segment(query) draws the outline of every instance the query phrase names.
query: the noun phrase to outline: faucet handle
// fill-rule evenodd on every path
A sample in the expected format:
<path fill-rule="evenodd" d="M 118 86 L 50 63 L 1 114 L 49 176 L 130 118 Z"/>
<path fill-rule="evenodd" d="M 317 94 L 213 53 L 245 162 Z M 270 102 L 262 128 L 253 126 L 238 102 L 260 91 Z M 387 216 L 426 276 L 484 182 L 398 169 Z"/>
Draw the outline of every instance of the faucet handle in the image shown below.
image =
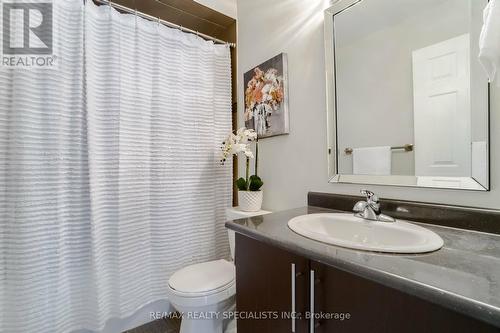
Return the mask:
<path fill-rule="evenodd" d="M 379 201 L 378 197 L 376 196 L 374 192 L 371 191 L 366 189 L 363 189 L 360 191 L 362 195 L 366 196 L 367 200 L 367 202 L 371 202 L 378 203 Z"/>
<path fill-rule="evenodd" d="M 362 195 L 366 196 L 366 201 L 361 201 L 357 202 L 353 209 L 354 212 L 359 212 L 354 216 L 357 216 L 367 220 L 372 220 L 384 222 L 395 222 L 395 219 L 387 215 L 381 214 L 380 204 L 378 196 L 374 192 L 364 189 L 360 191 Z"/>
<path fill-rule="evenodd" d="M 367 197 L 366 201 L 368 207 L 369 206 L 373 209 L 374 213 L 378 215 L 381 213 L 380 209 L 380 205 L 378 196 L 376 196 L 374 192 L 365 189 L 361 190 L 361 193 Z"/>

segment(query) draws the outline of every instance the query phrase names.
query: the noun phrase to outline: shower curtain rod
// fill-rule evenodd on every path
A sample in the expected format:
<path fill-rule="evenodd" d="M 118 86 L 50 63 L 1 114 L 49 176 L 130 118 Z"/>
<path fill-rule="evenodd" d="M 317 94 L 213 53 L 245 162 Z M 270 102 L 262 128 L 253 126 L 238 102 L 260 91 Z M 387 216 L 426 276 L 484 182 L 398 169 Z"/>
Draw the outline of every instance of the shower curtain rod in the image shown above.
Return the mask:
<path fill-rule="evenodd" d="M 124 6 L 107 0 L 90 0 L 103 5 L 107 5 L 112 7 L 123 12 L 130 13 L 151 21 L 156 21 L 166 26 L 177 29 L 181 30 L 181 31 L 194 34 L 206 40 L 209 40 L 219 44 L 226 44 L 233 48 L 237 45 L 234 43 L 230 43 L 216 38 L 182 26 L 153 16 Z"/>

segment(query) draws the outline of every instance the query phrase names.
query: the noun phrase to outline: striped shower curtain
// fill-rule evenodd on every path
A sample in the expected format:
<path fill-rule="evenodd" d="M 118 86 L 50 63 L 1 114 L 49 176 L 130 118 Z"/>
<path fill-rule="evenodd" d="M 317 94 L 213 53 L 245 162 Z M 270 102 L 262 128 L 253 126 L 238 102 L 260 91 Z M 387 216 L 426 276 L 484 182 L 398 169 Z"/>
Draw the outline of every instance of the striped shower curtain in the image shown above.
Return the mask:
<path fill-rule="evenodd" d="M 53 2 L 53 25 L 58 63 L 56 69 L 0 69 L 0 333 L 53 333 L 101 331 L 118 332 L 117 322 L 158 301 L 166 301 L 168 277 L 184 265 L 228 256 L 228 247 L 224 224 L 224 212 L 231 200 L 231 166 L 219 164 L 220 143 L 231 128 L 231 99 L 230 56 L 228 48 L 134 16 L 119 13 L 107 6 L 98 7 L 92 1 L 60 0 Z"/>

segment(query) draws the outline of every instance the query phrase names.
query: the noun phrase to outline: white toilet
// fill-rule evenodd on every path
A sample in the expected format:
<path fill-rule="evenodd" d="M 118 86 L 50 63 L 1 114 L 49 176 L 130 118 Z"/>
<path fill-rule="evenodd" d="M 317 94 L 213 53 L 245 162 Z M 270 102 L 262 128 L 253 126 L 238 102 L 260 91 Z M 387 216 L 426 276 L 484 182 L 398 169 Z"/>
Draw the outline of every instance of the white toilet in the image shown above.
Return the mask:
<path fill-rule="evenodd" d="M 173 274 L 168 283 L 169 299 L 176 310 L 183 314 L 180 333 L 223 333 L 223 328 L 224 312 L 233 310 L 235 306 L 236 285 L 235 280 L 235 267 L 233 263 L 223 259 L 187 266 Z M 236 208 L 227 209 L 226 215 L 227 219 L 231 220 L 266 214 L 270 212 L 264 211 L 249 213 L 240 211 Z M 234 251 L 235 235 L 233 231 L 228 230 L 229 240 L 232 260 L 234 260 Z"/>

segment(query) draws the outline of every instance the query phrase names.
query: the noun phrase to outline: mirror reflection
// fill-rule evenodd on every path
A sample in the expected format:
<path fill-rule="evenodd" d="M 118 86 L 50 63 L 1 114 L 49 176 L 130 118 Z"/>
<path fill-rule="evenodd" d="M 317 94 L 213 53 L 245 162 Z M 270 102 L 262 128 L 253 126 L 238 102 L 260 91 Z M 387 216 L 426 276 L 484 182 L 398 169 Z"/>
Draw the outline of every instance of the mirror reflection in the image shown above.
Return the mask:
<path fill-rule="evenodd" d="M 482 12 L 487 0 L 363 0 L 332 14 L 334 55 L 328 61 L 334 61 L 335 111 L 335 122 L 331 121 L 329 131 L 336 133 L 332 152 L 338 154 L 329 161 L 336 164 L 334 181 L 347 182 L 483 190 L 489 187 L 488 148 L 488 81 L 478 60 L 478 42 L 482 24 Z"/>

